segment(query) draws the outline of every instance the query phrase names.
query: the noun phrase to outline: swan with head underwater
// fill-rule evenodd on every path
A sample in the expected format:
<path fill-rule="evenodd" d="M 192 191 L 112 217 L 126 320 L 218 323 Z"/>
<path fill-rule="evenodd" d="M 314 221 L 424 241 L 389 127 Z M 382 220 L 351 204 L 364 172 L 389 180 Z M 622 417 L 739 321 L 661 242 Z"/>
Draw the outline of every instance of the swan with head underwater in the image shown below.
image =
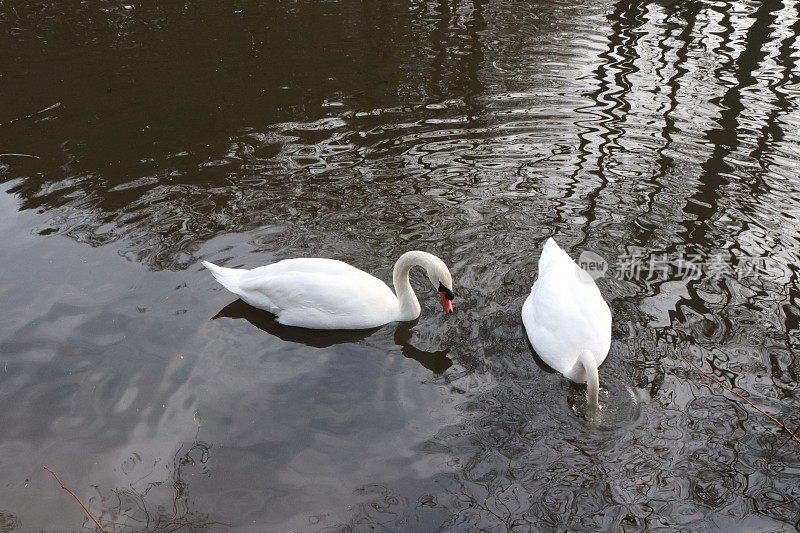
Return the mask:
<path fill-rule="evenodd" d="M 412 267 L 421 266 L 438 292 L 443 310 L 448 314 L 452 313 L 454 293 L 451 274 L 443 261 L 430 253 L 419 251 L 409 251 L 400 256 L 394 266 L 393 281 L 396 294 L 381 280 L 344 262 L 321 258 L 304 258 L 288 259 L 250 270 L 221 267 L 207 261 L 201 262 L 222 286 L 249 304 L 277 315 L 277 322 L 283 325 L 315 329 L 370 329 L 390 322 L 415 320 L 422 310 L 410 283 L 409 274 Z"/>
<path fill-rule="evenodd" d="M 587 384 L 587 397 L 590 415 L 599 409 L 599 379 L 598 368 L 604 361 L 610 349 L 612 319 L 610 310 L 593 279 L 574 262 L 557 244 L 554 239 L 549 238 L 545 244 L 538 265 L 538 276 L 522 308 L 522 320 L 528 337 L 535 351 L 546 364 L 572 381 Z"/>

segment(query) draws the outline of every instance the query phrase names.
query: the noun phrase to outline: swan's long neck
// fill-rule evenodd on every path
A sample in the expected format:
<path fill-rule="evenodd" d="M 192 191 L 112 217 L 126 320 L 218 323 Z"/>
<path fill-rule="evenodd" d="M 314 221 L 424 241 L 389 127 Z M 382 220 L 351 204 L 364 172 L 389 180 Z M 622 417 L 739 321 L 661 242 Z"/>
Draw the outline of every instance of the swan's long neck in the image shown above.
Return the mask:
<path fill-rule="evenodd" d="M 398 320 L 403 321 L 412 320 L 419 317 L 421 310 L 418 300 L 410 284 L 409 275 L 411 269 L 415 266 L 420 266 L 424 268 L 428 271 L 433 267 L 433 261 L 426 252 L 411 251 L 403 254 L 397 261 L 394 267 L 393 274 L 393 283 L 396 295 L 399 302 L 399 316 Z"/>
<path fill-rule="evenodd" d="M 587 399 L 589 408 L 594 410 L 599 409 L 599 376 L 597 363 L 595 358 L 591 351 L 587 350 L 581 350 L 578 361 L 583 367 L 586 373 L 587 393 Z"/>

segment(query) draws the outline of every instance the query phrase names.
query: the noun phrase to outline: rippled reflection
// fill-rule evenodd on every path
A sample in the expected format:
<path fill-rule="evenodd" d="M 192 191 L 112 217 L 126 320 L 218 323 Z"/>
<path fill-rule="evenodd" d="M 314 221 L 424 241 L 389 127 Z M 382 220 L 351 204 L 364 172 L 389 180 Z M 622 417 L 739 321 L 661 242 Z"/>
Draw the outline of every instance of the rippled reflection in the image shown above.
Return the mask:
<path fill-rule="evenodd" d="M 275 320 L 275 316 L 251 306 L 241 300 L 237 299 L 220 310 L 211 320 L 221 318 L 243 319 L 263 331 L 279 338 L 284 341 L 301 343 L 311 347 L 320 348 L 328 347 L 336 344 L 357 342 L 368 337 L 380 328 L 375 328 L 368 330 L 334 330 L 330 331 L 320 330 L 312 330 L 281 325 Z"/>
<path fill-rule="evenodd" d="M 0 126 L 0 257 L 8 280 L 0 285 L 0 397 L 11 408 L 0 410 L 0 530 L 75 529 L 83 517 L 40 471 L 44 462 L 61 472 L 105 519 L 132 528 L 319 530 L 363 529 L 776 530 L 799 526 L 797 449 L 771 422 L 704 378 L 688 362 L 699 364 L 793 427 L 797 425 L 800 329 L 799 47 L 800 7 L 794 2 L 648 2 L 540 1 L 276 2 L 239 1 L 218 5 L 182 1 L 79 4 L 20 2 L 0 8 L 2 63 L 8 76 L 0 123 L 62 101 L 52 112 Z M 227 298 L 197 264 L 203 258 L 246 266 L 309 255 L 343 259 L 388 281 L 395 258 L 408 249 L 425 249 L 448 260 L 454 275 L 457 313 L 444 318 L 421 290 L 421 320 L 359 333 L 313 335 L 277 326 L 269 316 Z M 611 408 L 605 424 L 594 428 L 575 415 L 583 389 L 542 368 L 525 339 L 517 313 L 533 281 L 540 245 L 552 234 L 574 256 L 591 249 L 613 266 L 599 284 L 614 313 L 612 350 L 600 373 Z M 663 257 L 695 257 L 708 267 L 692 280 L 676 267 L 657 267 Z M 621 260 L 635 255 L 645 265 L 637 277 L 626 276 Z"/>
<path fill-rule="evenodd" d="M 340 330 L 324 331 L 285 326 L 278 323 L 273 315 L 253 307 L 241 300 L 237 299 L 220 310 L 211 320 L 223 317 L 235 319 L 244 319 L 255 327 L 284 341 L 299 343 L 316 348 L 325 348 L 335 344 L 354 343 L 365 339 L 382 328 L 375 328 L 367 330 Z M 412 336 L 412 328 L 418 321 L 413 321 L 385 327 L 386 328 L 396 327 L 394 337 L 395 344 L 400 347 L 404 356 L 417 361 L 424 367 L 436 373 L 441 374 L 454 363 L 447 356 L 450 350 L 428 351 L 420 350 L 409 343 Z"/>

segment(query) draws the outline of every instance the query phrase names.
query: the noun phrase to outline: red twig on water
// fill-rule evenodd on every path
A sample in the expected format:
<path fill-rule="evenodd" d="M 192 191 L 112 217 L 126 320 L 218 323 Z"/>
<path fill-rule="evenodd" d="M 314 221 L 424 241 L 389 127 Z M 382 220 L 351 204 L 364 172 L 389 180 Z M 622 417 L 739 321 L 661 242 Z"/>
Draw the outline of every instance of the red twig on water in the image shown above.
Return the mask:
<path fill-rule="evenodd" d="M 62 102 L 57 102 L 45 108 L 25 116 L 18 117 L 5 122 L 0 123 L 0 126 L 3 126 L 36 116 L 56 108 L 60 106 Z"/>
<path fill-rule="evenodd" d="M 56 481 L 60 484 L 61 488 L 68 492 L 78 503 L 81 507 L 85 513 L 95 524 L 99 530 L 103 533 L 108 533 L 106 529 L 102 526 L 98 519 L 92 514 L 86 506 L 74 492 L 66 486 L 60 478 L 56 473 L 45 466 L 42 467 L 51 474 Z"/>
<path fill-rule="evenodd" d="M 797 426 L 790 436 L 776 449 L 773 452 L 770 456 L 768 460 L 772 461 L 772 459 L 777 453 L 779 451 L 785 446 L 785 444 L 791 440 L 796 440 L 795 436 L 800 428 L 800 426 Z"/>
<path fill-rule="evenodd" d="M 706 378 L 711 380 L 752 407 L 752 408 L 766 416 L 782 429 L 783 431 L 789 435 L 789 439 L 794 441 L 800 444 L 800 439 L 796 435 L 798 428 L 791 430 L 785 423 L 769 413 L 760 408 L 756 405 L 748 398 L 739 393 L 723 382 L 690 361 L 686 361 L 691 365 Z"/>
<path fill-rule="evenodd" d="M 786 500 L 771 507 L 766 508 L 760 510 L 764 511 L 768 511 L 783 507 L 787 505 L 798 501 L 798 497 L 794 497 L 796 498 L 786 499 Z"/>

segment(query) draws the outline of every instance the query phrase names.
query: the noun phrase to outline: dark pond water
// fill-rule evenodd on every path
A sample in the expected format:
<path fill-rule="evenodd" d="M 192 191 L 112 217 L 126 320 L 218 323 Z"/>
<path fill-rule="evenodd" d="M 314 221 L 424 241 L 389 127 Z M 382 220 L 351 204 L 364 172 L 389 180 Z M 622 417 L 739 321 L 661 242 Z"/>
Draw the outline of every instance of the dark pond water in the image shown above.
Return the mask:
<path fill-rule="evenodd" d="M 53 468 L 110 530 L 362 531 L 793 530 L 800 522 L 800 450 L 774 423 L 701 374 L 695 364 L 794 428 L 800 423 L 800 180 L 800 8 L 796 2 L 693 1 L 646 2 L 466 0 L 434 1 L 20 2 L 0 1 L 0 189 L 0 532 L 92 529 L 78 505 L 41 467 Z M 198 264 L 201 259 L 251 267 L 294 256 L 334 256 L 390 280 L 393 261 L 409 248 L 436 252 L 452 266 L 458 296 L 455 315 L 442 316 L 434 293 L 417 278 L 424 314 L 415 324 L 391 324 L 363 335 L 317 334 L 283 329 L 223 291 Z M 598 282 L 614 316 L 612 350 L 601 370 L 605 418 L 596 426 L 580 417 L 584 389 L 545 369 L 526 342 L 518 313 L 533 280 L 541 244 L 552 235 L 575 257 L 588 250 L 606 258 L 610 270 Z M 59 102 L 58 108 L 6 124 Z"/>

